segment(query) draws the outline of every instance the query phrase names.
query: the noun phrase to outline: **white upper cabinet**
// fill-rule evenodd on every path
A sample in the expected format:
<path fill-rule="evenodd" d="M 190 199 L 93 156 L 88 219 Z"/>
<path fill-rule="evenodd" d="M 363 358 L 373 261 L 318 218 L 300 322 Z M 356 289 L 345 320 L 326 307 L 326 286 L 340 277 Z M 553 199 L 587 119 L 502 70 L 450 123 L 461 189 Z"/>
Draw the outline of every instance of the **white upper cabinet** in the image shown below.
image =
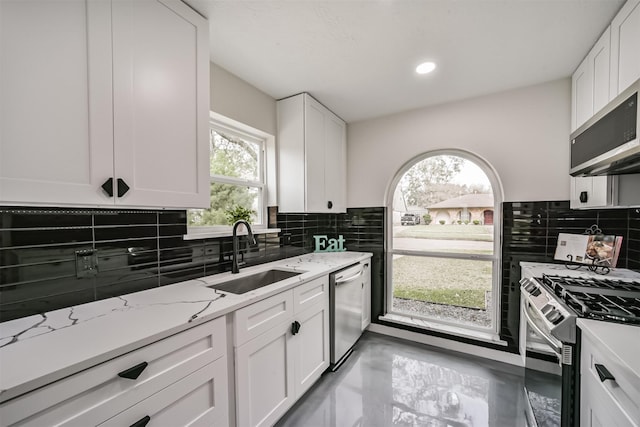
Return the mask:
<path fill-rule="evenodd" d="M 573 132 L 587 121 L 609 101 L 610 59 L 610 45 L 611 35 L 610 28 L 607 28 L 600 38 L 574 73 L 572 77 L 572 100 L 571 131 Z M 611 203 L 610 186 L 611 178 L 606 176 L 600 177 L 571 177 L 570 193 L 570 208 L 591 208 L 607 206 Z"/>
<path fill-rule="evenodd" d="M 612 99 L 623 91 L 640 77 L 640 0 L 628 0 L 613 20 L 611 24 L 611 64 L 610 97 Z"/>
<path fill-rule="evenodd" d="M 0 204 L 36 204 L 76 206 L 114 205 L 140 207 L 205 207 L 209 205 L 208 150 L 208 96 L 209 92 L 208 25 L 205 19 L 178 0 L 131 1 L 10 1 L 0 1 L 2 75 L 0 162 Z"/>
<path fill-rule="evenodd" d="M 572 132 L 582 125 L 607 103 L 610 99 L 609 95 L 610 65 L 610 45 L 611 35 L 610 28 L 607 28 L 600 38 L 574 73 L 572 77 L 572 117 L 571 130 Z"/>
<path fill-rule="evenodd" d="M 571 131 L 573 131 L 589 119 L 593 113 L 593 72 L 588 56 L 580 65 L 574 73 L 572 79 L 572 119 Z"/>
<path fill-rule="evenodd" d="M 0 1 L 0 94 L 0 203 L 26 203 L 33 202 L 71 204 L 81 201 L 88 204 L 110 203 L 101 192 L 100 186 L 113 174 L 113 154 L 111 112 L 111 43 L 108 36 L 110 9 L 107 3 L 82 1 L 15 1 Z"/>
<path fill-rule="evenodd" d="M 346 123 L 323 106 L 309 95 L 304 93 L 278 101 L 278 138 L 279 168 L 279 211 L 284 212 L 346 212 Z"/>
<path fill-rule="evenodd" d="M 124 180 L 132 189 L 121 198 L 116 198 L 118 204 L 143 206 L 174 207 L 209 206 L 209 174 L 208 119 L 209 98 L 208 23 L 180 1 L 155 1 L 113 1 L 114 130 L 115 176 Z"/>
<path fill-rule="evenodd" d="M 593 101 L 592 99 L 593 110 L 592 114 L 595 114 L 607 104 L 611 98 L 609 93 L 610 71 L 611 34 L 610 28 L 607 28 L 598 41 L 592 49 L 588 57 L 589 67 L 592 71 L 593 85 Z"/>
<path fill-rule="evenodd" d="M 614 98 L 640 77 L 640 0 L 628 0 L 624 5 L 572 76 L 572 101 L 571 132 L 575 131 Z M 618 178 L 611 176 L 600 176 L 596 177 L 571 177 L 571 198 L 570 203 L 572 208 L 595 208 L 616 205 L 619 199 Z"/>

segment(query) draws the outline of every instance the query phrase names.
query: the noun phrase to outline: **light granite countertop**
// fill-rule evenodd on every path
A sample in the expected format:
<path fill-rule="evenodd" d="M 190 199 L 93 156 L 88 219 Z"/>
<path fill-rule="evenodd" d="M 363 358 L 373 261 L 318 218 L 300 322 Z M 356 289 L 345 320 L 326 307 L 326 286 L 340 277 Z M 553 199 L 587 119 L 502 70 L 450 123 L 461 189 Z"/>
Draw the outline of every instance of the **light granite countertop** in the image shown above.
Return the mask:
<path fill-rule="evenodd" d="M 291 289 L 299 284 L 330 273 L 370 257 L 371 253 L 351 252 L 314 253 L 242 269 L 239 274 L 224 273 L 62 309 L 0 323 L 0 402 L 4 401 L 156 341 L 226 314 L 275 294 Z M 305 273 L 240 295 L 216 291 L 208 286 L 260 272 L 275 267 Z"/>
<path fill-rule="evenodd" d="M 606 279 L 619 279 L 640 281 L 640 273 L 632 270 L 617 268 L 611 269 L 610 273 L 606 275 L 600 274 L 590 271 L 585 266 L 578 269 L 569 269 L 563 264 L 528 262 L 520 262 L 524 277 L 526 272 L 528 277 L 542 277 L 543 274 L 573 277 L 584 277 Z"/>

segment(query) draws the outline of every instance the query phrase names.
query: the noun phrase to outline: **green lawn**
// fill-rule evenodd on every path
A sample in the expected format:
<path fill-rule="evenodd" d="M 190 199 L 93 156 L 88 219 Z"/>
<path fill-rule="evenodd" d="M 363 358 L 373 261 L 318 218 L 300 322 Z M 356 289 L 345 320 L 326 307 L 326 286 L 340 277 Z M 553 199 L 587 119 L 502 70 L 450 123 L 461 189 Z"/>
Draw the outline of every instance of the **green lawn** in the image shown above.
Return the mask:
<path fill-rule="evenodd" d="M 393 259 L 393 271 L 394 297 L 467 307 L 485 309 L 485 292 L 492 289 L 492 263 L 488 261 L 465 260 L 408 256 L 402 256 Z"/>
<path fill-rule="evenodd" d="M 427 239 L 452 240 L 483 241 L 493 241 L 493 226 L 477 225 L 470 224 L 466 225 L 455 225 L 451 224 L 443 225 L 433 223 L 428 225 L 405 226 L 398 231 L 394 233 L 394 237 L 420 238 Z"/>

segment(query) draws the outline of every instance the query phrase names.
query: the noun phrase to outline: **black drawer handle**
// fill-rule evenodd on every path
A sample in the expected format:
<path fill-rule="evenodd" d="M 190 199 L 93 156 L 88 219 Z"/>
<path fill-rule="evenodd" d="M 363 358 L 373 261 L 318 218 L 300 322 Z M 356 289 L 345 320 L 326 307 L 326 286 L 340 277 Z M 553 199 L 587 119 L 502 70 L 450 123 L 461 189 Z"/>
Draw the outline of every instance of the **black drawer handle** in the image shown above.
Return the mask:
<path fill-rule="evenodd" d="M 103 183 L 101 187 L 109 197 L 113 197 L 113 178 L 109 178 L 108 180 Z"/>
<path fill-rule="evenodd" d="M 147 425 L 150 421 L 151 420 L 150 416 L 147 415 L 130 426 L 131 427 L 143 427 Z"/>
<path fill-rule="evenodd" d="M 594 364 L 594 366 L 599 377 L 602 383 L 603 381 L 610 380 L 615 381 L 615 377 L 611 374 L 605 366 L 600 364 Z"/>
<path fill-rule="evenodd" d="M 133 380 L 137 379 L 146 368 L 148 366 L 148 362 L 143 362 L 131 368 L 125 370 L 119 373 L 118 374 L 119 377 Z"/>
<path fill-rule="evenodd" d="M 122 197 L 128 192 L 130 188 L 123 179 L 119 178 L 117 180 L 117 184 L 118 188 L 117 191 L 117 195 L 118 197 Z"/>
<path fill-rule="evenodd" d="M 296 335 L 299 332 L 301 325 L 298 321 L 293 321 L 291 329 L 292 335 Z"/>

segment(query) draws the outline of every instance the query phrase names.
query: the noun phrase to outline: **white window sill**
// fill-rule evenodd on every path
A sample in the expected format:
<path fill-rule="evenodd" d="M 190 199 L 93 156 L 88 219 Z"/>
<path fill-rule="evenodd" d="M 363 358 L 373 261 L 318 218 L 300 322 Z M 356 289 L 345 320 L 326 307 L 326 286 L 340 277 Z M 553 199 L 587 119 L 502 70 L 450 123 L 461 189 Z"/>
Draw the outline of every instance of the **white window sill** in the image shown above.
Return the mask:
<path fill-rule="evenodd" d="M 481 341 L 498 345 L 507 346 L 507 342 L 500 339 L 499 335 L 488 331 L 487 332 L 449 325 L 407 315 L 392 313 L 385 314 L 378 319 L 391 323 L 415 327 L 417 328 L 449 334 L 454 336 Z"/>
<path fill-rule="evenodd" d="M 193 240 L 210 238 L 231 237 L 233 234 L 231 229 L 227 230 L 215 231 L 204 231 L 200 232 L 196 231 L 191 231 L 190 233 L 183 236 L 183 240 Z M 281 231 L 281 228 L 260 228 L 258 229 L 252 229 L 253 234 L 260 234 L 277 233 Z M 240 236 L 246 235 L 248 234 L 246 230 L 238 230 L 237 235 Z"/>

